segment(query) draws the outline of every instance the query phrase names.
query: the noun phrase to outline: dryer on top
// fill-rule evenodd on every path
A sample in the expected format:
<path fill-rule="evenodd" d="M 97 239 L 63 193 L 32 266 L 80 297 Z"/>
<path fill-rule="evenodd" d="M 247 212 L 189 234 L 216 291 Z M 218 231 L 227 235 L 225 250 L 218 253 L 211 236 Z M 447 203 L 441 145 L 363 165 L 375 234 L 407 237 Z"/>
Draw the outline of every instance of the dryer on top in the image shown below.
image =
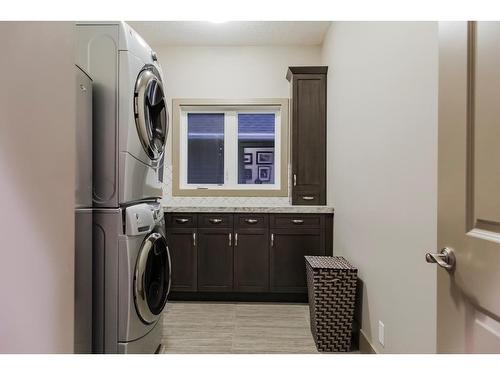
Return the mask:
<path fill-rule="evenodd" d="M 164 84 L 161 68 L 152 49 L 130 26 L 122 22 L 108 23 L 77 23 L 77 61 L 94 77 L 93 150 L 94 158 L 93 162 L 94 176 L 93 201 L 95 207 L 117 207 L 124 204 L 162 198 L 162 172 L 166 138 L 168 131 L 168 117 Z"/>

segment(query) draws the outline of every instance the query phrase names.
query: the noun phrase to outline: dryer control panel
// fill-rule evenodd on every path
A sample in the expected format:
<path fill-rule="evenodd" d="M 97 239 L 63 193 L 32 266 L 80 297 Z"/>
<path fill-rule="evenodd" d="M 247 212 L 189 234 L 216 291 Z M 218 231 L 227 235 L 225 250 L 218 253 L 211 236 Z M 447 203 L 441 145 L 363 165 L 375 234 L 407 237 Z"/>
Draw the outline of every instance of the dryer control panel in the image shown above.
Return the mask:
<path fill-rule="evenodd" d="M 163 210 L 160 203 L 143 203 L 127 207 L 125 210 L 125 234 L 131 236 L 139 235 L 147 233 L 153 230 L 155 226 L 159 224 L 163 217 Z"/>

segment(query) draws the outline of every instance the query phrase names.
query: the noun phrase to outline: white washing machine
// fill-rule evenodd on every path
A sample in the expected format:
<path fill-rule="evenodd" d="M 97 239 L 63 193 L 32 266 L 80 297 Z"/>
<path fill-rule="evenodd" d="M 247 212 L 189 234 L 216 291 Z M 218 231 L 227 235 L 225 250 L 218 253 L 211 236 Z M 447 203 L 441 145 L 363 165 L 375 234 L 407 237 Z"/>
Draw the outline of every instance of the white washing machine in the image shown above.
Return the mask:
<path fill-rule="evenodd" d="M 118 207 L 124 204 L 162 198 L 162 173 L 165 144 L 168 131 L 168 119 L 164 85 L 161 68 L 152 49 L 130 26 L 123 22 L 109 23 L 76 23 L 77 47 L 77 63 L 93 77 L 93 202 L 95 207 Z"/>
<path fill-rule="evenodd" d="M 154 353 L 159 351 L 161 342 L 162 322 L 161 316 L 166 304 L 170 287 L 170 256 L 165 237 L 165 225 L 162 208 L 158 202 L 138 204 L 116 209 L 98 209 L 94 210 L 93 251 L 93 324 L 93 353 Z"/>

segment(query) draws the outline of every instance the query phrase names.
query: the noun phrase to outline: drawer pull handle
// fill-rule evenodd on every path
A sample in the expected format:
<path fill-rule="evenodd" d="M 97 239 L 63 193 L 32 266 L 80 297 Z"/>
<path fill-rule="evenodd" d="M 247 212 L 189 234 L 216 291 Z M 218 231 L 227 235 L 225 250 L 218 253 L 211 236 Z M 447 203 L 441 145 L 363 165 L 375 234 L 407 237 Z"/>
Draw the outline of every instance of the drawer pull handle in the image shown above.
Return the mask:
<path fill-rule="evenodd" d="M 209 219 L 209 222 L 213 224 L 218 224 L 222 222 L 223 220 L 219 218 L 213 218 Z"/>
<path fill-rule="evenodd" d="M 271 247 L 274 247 L 274 235 L 272 232 L 271 237 L 271 245 L 270 243 Z"/>
<path fill-rule="evenodd" d="M 230 248 L 232 245 L 232 235 L 230 232 L 228 236 L 229 240 L 228 243 Z"/>
<path fill-rule="evenodd" d="M 193 247 L 196 247 L 196 234 L 194 231 L 192 235 L 193 241 Z"/>
<path fill-rule="evenodd" d="M 177 218 L 175 219 L 176 223 L 183 224 L 189 222 L 189 219 L 185 218 Z"/>
<path fill-rule="evenodd" d="M 299 225 L 304 223 L 304 220 L 300 219 L 293 219 L 292 222 L 294 224 Z"/>
<path fill-rule="evenodd" d="M 235 233 L 234 238 L 234 246 L 237 247 L 238 245 L 238 233 Z"/>
<path fill-rule="evenodd" d="M 302 199 L 308 201 L 314 200 L 316 198 L 313 196 L 302 196 Z"/>
<path fill-rule="evenodd" d="M 244 221 L 249 224 L 254 224 L 258 223 L 258 220 L 256 219 L 245 219 Z"/>

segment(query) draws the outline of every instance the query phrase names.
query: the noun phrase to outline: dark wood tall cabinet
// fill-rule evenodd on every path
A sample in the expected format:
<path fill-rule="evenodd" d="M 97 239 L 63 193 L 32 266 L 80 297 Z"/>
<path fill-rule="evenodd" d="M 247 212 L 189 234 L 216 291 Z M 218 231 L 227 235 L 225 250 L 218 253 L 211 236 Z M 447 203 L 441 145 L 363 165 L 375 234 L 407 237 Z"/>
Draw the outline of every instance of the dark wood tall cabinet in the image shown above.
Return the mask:
<path fill-rule="evenodd" d="M 327 128 L 326 124 L 327 86 L 327 66 L 307 66 L 303 67 L 289 67 L 286 78 L 290 82 L 291 90 L 291 143 L 292 165 L 292 205 L 326 205 L 326 144 Z"/>

